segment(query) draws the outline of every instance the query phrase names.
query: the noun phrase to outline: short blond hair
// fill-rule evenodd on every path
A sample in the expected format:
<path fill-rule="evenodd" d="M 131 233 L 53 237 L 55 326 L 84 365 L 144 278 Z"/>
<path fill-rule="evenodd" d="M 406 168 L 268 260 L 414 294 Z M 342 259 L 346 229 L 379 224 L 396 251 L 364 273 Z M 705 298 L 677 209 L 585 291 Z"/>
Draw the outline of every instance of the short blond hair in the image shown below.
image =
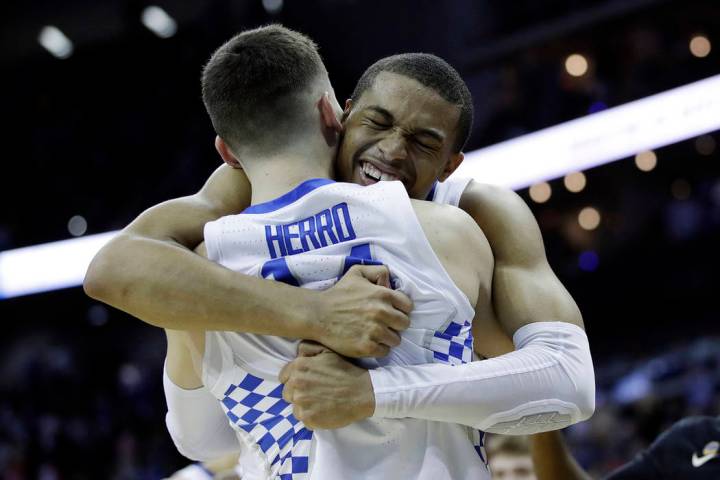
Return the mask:
<path fill-rule="evenodd" d="M 493 435 L 489 440 L 486 449 L 489 456 L 501 454 L 501 453 L 513 455 L 530 455 L 530 443 L 528 437 L 523 436 Z"/>

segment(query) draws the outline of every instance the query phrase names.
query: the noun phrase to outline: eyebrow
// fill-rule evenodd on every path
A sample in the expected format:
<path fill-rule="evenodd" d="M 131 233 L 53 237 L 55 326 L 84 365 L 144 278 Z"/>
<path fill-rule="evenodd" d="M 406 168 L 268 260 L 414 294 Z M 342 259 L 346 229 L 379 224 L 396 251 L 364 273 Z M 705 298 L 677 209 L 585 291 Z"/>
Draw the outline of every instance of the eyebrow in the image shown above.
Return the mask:
<path fill-rule="evenodd" d="M 422 128 L 420 129 L 416 129 L 413 131 L 413 135 L 424 135 L 429 136 L 441 143 L 445 141 L 445 135 L 435 129 L 430 129 Z M 383 116 L 387 121 L 392 122 L 394 121 L 394 117 L 392 113 L 386 109 L 376 105 L 372 105 L 365 108 L 371 110 Z"/>

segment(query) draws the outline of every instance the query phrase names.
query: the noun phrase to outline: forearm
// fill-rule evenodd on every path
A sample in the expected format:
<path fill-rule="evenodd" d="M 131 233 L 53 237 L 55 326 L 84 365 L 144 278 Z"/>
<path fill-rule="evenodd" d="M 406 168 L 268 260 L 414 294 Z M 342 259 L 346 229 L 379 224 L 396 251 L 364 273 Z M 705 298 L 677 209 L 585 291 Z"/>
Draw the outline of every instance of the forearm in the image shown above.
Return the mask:
<path fill-rule="evenodd" d="M 127 233 L 122 233 L 102 250 L 93 261 L 85 281 L 85 288 L 88 295 L 129 313 L 155 326 L 179 330 L 234 330 L 260 334 L 269 334 L 308 339 L 315 292 L 294 288 L 280 283 L 251 277 L 234 272 L 197 255 L 186 248 L 168 241 L 155 240 Z"/>
<path fill-rule="evenodd" d="M 408 417 L 462 424 L 490 432 L 508 434 L 527 434 L 558 429 L 588 418 L 594 410 L 594 376 L 587 337 L 579 327 L 559 322 L 541 322 L 519 329 L 514 338 L 516 351 L 492 359 L 455 366 L 438 364 L 385 367 L 370 371 L 375 397 L 375 417 L 396 418 Z"/>
<path fill-rule="evenodd" d="M 591 478 L 577 463 L 573 457 L 563 439 L 561 431 L 554 431 L 552 432 L 540 433 L 531 437 L 531 447 L 534 470 L 538 480 L 553 480 L 557 479 L 576 480 L 591 480 Z"/>

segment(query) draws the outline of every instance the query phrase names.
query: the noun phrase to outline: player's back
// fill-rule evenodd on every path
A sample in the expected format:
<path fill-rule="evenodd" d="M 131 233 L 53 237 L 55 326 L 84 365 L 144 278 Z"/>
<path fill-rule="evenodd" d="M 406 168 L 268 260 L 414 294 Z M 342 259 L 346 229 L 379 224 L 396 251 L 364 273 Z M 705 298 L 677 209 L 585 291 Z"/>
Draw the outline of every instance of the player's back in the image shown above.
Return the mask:
<path fill-rule="evenodd" d="M 453 282 L 468 298 L 473 307 L 480 302 L 489 302 L 494 264 L 493 256 L 489 243 L 475 221 L 465 211 L 452 206 L 426 201 L 411 199 L 412 208 L 433 251 Z"/>
<path fill-rule="evenodd" d="M 456 208 L 409 200 L 400 182 L 385 182 L 367 187 L 314 179 L 273 201 L 251 207 L 242 215 L 223 218 L 206 226 L 206 241 L 210 258 L 236 271 L 314 289 L 330 288 L 353 264 L 387 264 L 395 287 L 409 295 L 414 303 L 410 327 L 401 334 L 401 343 L 384 358 L 361 360 L 364 367 L 429 363 L 462 364 L 473 359 L 471 325 L 478 296 L 486 302 L 492 273 L 492 254 L 474 220 Z M 303 479 L 312 470 L 311 478 L 486 478 L 485 459 L 479 453 L 479 435 L 464 426 L 413 419 L 386 420 L 370 419 L 336 430 L 309 431 L 292 414 L 292 407 L 281 398 L 282 387 L 276 379 L 280 369 L 295 356 L 297 342 L 291 339 L 234 332 L 207 332 L 202 381 L 222 403 L 245 448 L 240 464 L 246 468 L 244 478 L 263 478 L 286 475 Z"/>

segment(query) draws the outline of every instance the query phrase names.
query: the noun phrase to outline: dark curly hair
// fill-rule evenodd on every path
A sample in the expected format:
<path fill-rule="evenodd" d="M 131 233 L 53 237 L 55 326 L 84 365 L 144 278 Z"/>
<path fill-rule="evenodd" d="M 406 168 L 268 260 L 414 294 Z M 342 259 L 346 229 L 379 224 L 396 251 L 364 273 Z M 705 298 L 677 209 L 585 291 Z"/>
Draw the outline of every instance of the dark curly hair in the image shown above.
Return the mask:
<path fill-rule="evenodd" d="M 453 150 L 458 153 L 464 148 L 470 134 L 473 120 L 473 106 L 472 97 L 469 90 L 457 71 L 444 60 L 432 54 L 420 53 L 405 53 L 384 58 L 371 65 L 363 74 L 350 98 L 355 104 L 365 91 L 372 86 L 378 74 L 382 72 L 391 72 L 411 78 L 438 93 L 442 98 L 455 105 L 460 109 L 460 116 L 458 121 L 456 141 Z"/>

